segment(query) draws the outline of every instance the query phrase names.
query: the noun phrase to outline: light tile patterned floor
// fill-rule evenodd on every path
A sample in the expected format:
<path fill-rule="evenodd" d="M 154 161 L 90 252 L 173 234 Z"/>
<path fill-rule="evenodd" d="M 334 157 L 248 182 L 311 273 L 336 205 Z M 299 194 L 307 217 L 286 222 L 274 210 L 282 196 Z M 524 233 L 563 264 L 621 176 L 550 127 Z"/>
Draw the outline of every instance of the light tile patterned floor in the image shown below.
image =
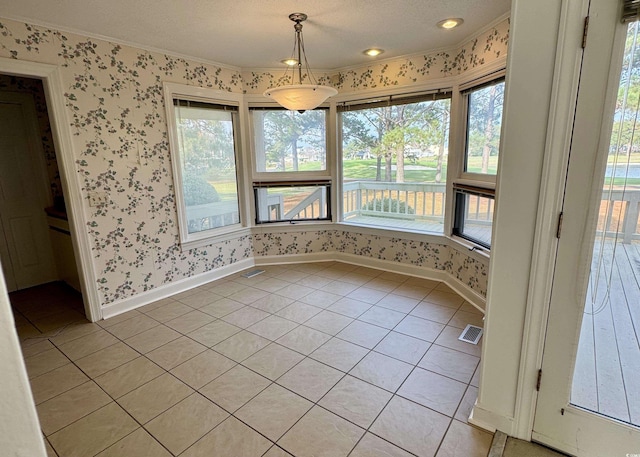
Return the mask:
<path fill-rule="evenodd" d="M 58 283 L 11 294 L 28 372 L 49 455 L 63 457 L 162 456 L 300 456 L 354 457 L 373 456 L 486 456 L 493 436 L 466 423 L 476 395 L 480 347 L 457 341 L 457 337 L 467 323 L 481 324 L 481 314 L 442 283 L 345 264 L 335 262 L 264 267 L 265 273 L 248 279 L 237 274 L 96 324 L 83 321 L 77 297 Z"/>

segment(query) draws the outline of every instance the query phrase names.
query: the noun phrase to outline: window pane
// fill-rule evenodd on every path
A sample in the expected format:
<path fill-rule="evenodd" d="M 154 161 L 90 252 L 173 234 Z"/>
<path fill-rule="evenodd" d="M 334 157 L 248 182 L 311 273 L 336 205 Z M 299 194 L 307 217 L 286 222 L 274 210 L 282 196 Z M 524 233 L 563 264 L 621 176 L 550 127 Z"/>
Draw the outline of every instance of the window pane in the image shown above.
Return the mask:
<path fill-rule="evenodd" d="M 331 220 L 331 215 L 329 209 L 329 185 L 297 186 L 287 186 L 265 187 L 255 187 L 257 223 L 297 220 Z"/>
<path fill-rule="evenodd" d="M 180 163 L 182 178 L 182 192 L 186 207 L 186 215 L 189 234 L 200 232 L 239 223 L 238 194 L 236 175 L 234 128 L 235 113 L 220 108 L 204 107 L 199 103 L 197 107 L 189 106 L 176 106 L 175 110 L 180 154 Z"/>
<path fill-rule="evenodd" d="M 401 230 L 443 233 L 447 160 L 449 137 L 450 98 L 409 104 L 395 105 L 342 112 L 343 160 L 343 220 L 350 223 L 381 226 Z"/>
<path fill-rule="evenodd" d="M 497 171 L 500 135 L 504 95 L 504 81 L 503 81 L 468 92 L 468 108 L 467 135 L 465 165 L 465 172 L 495 175 Z"/>
<path fill-rule="evenodd" d="M 455 202 L 456 208 L 456 213 L 454 223 L 453 233 L 464 238 L 488 248 L 491 246 L 492 225 L 494 208 L 494 198 L 489 196 L 478 195 L 457 190 Z"/>
<path fill-rule="evenodd" d="M 302 113 L 278 109 L 276 110 L 252 110 L 252 114 L 255 142 L 256 163 L 258 172 L 297 172 L 326 170 L 326 110 L 309 110 Z"/>

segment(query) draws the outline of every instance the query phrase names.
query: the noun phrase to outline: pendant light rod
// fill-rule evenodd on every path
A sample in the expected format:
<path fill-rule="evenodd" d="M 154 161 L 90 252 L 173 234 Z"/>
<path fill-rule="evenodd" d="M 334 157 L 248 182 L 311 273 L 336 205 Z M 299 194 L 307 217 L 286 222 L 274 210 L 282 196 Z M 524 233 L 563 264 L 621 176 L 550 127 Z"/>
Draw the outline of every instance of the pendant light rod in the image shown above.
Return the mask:
<path fill-rule="evenodd" d="M 289 15 L 289 19 L 295 22 L 294 28 L 296 35 L 297 57 L 298 74 L 299 78 L 299 84 L 302 84 L 302 37 L 301 39 L 302 31 L 302 22 L 307 19 L 307 15 L 303 13 L 293 13 Z M 305 55 L 305 61 L 306 59 L 306 53 Z"/>

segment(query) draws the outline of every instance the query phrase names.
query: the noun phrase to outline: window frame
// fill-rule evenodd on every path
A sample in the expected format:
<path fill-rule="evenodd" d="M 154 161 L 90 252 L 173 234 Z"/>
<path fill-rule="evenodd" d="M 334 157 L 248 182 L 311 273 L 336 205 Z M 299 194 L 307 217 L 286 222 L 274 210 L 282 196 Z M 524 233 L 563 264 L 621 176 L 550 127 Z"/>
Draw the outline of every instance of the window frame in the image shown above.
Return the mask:
<path fill-rule="evenodd" d="M 262 220 L 257 210 L 255 213 L 255 222 L 256 226 L 266 224 L 271 224 L 284 223 L 295 224 L 301 222 L 320 222 L 324 223 L 332 221 L 332 206 L 331 202 L 332 194 L 332 182 L 329 180 L 322 180 L 318 181 L 305 181 L 263 182 L 258 184 L 254 183 L 253 187 L 255 208 L 258 208 L 259 193 L 261 189 L 280 188 L 312 187 L 325 188 L 325 197 L 326 213 L 324 217 L 297 219 L 290 219 Z"/>
<path fill-rule="evenodd" d="M 330 109 L 328 105 L 321 105 L 313 110 L 320 110 L 325 111 L 325 136 L 326 158 L 325 170 L 305 171 L 264 172 L 258 171 L 258 162 L 256 154 L 255 138 L 256 138 L 252 112 L 257 111 L 289 111 L 277 105 L 271 105 L 264 103 L 250 103 L 247 110 L 249 127 L 250 143 L 249 151 L 250 153 L 252 178 L 253 182 L 273 182 L 319 180 L 331 178 L 331 168 L 334 162 L 332 159 L 332 151 L 330 145 Z"/>
<path fill-rule="evenodd" d="M 498 169 L 495 174 L 488 174 L 468 172 L 465 169 L 467 158 L 469 138 L 469 96 L 473 91 L 501 83 L 505 83 L 505 77 L 506 71 L 503 69 L 480 78 L 461 84 L 458 89 L 460 94 L 461 102 L 461 115 L 462 123 L 461 127 L 462 137 L 462 141 L 460 155 L 458 178 L 455 182 L 471 185 L 478 183 L 480 189 L 488 187 L 495 189 L 495 184 L 497 179 Z"/>
<path fill-rule="evenodd" d="M 457 184 L 453 184 L 453 194 L 454 208 L 452 220 L 452 235 L 456 236 L 481 247 L 487 250 L 491 250 L 491 240 L 487 243 L 464 232 L 464 228 L 466 219 L 466 204 L 459 205 L 460 200 L 466 197 L 473 196 L 488 199 L 492 201 L 492 210 L 495 215 L 495 192 L 494 190 Z M 491 221 L 491 232 L 493 228 L 493 218 Z"/>
<path fill-rule="evenodd" d="M 243 170 L 243 152 L 244 148 L 243 131 L 245 131 L 243 111 L 246 107 L 244 103 L 242 94 L 238 94 L 194 86 L 164 82 L 163 87 L 168 136 L 168 141 L 177 211 L 179 238 L 180 246 L 183 251 L 207 245 L 225 239 L 227 235 L 236 235 L 247 228 L 246 203 Z M 185 199 L 183 191 L 183 177 L 180 162 L 180 151 L 176 120 L 175 99 L 198 102 L 208 104 L 235 107 L 237 110 L 233 116 L 233 126 L 234 148 L 239 220 L 237 223 L 190 234 L 188 230 L 188 225 Z"/>
<path fill-rule="evenodd" d="M 465 171 L 468 137 L 468 109 L 469 101 L 468 94 L 475 90 L 501 82 L 505 83 L 506 69 L 502 68 L 495 71 L 461 83 L 457 89 L 457 106 L 459 111 L 456 131 L 457 139 L 455 150 L 456 164 L 453 177 L 450 181 L 449 217 L 450 225 L 447 233 L 452 239 L 465 245 L 471 245 L 471 248 L 490 253 L 490 247 L 481 241 L 460 233 L 459 226 L 459 217 L 463 208 L 458 208 L 458 201 L 456 188 L 466 190 L 469 194 L 484 195 L 491 195 L 495 202 L 496 194 L 496 184 L 500 169 L 499 164 L 501 155 L 505 151 L 499 151 L 498 162 L 498 167 L 495 175 L 478 173 L 470 173 Z M 500 141 L 502 137 L 502 131 L 500 131 Z M 494 207 L 494 220 L 495 218 L 495 205 Z"/>
<path fill-rule="evenodd" d="M 316 108 L 325 112 L 325 156 L 326 162 L 324 170 L 306 171 L 262 172 L 258 170 L 258 164 L 255 140 L 256 139 L 253 112 L 267 110 L 279 110 L 288 111 L 279 105 L 272 103 L 256 101 L 247 103 L 246 111 L 248 139 L 248 152 L 249 174 L 253 196 L 249 199 L 251 204 L 251 219 L 256 227 L 269 225 L 292 224 L 290 220 L 266 221 L 258 222 L 259 218 L 256 204 L 255 189 L 271 187 L 287 187 L 292 186 L 296 187 L 313 186 L 319 182 L 326 183 L 328 195 L 327 208 L 330 218 L 293 220 L 293 223 L 316 224 L 323 224 L 335 222 L 335 212 L 332 211 L 335 194 L 332 190 L 334 179 L 333 171 L 335 167 L 335 147 L 332 141 L 333 135 L 331 129 L 332 109 L 328 103 L 323 104 Z"/>
<path fill-rule="evenodd" d="M 409 235 L 417 235 L 429 237 L 446 237 L 449 225 L 448 203 L 450 188 L 449 184 L 450 174 L 449 170 L 452 165 L 451 157 L 453 152 L 454 126 L 453 112 L 456 93 L 451 85 L 428 85 L 419 87 L 412 87 L 411 90 L 401 91 L 393 90 L 383 91 L 378 95 L 372 95 L 364 98 L 351 96 L 333 101 L 336 107 L 336 130 L 337 160 L 336 164 L 337 174 L 336 182 L 339 187 L 334 193 L 337 199 L 336 214 L 339 223 L 368 230 L 382 230 L 389 233 Z M 402 105 L 439 100 L 448 98 L 449 104 L 447 152 L 447 173 L 443 173 L 445 189 L 442 201 L 443 209 L 443 216 L 442 231 L 437 232 L 426 230 L 396 226 L 376 225 L 352 222 L 344 219 L 344 195 L 343 142 L 343 122 L 342 113 L 352 111 L 381 107 L 391 104 L 396 105 Z"/>

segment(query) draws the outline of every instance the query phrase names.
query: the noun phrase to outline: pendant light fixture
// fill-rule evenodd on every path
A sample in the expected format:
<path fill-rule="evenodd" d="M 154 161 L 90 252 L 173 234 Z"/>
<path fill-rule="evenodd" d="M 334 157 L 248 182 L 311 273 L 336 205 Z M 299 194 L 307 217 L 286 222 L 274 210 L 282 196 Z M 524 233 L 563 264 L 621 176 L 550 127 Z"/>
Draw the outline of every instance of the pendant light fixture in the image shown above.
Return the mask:
<path fill-rule="evenodd" d="M 314 109 L 330 97 L 339 93 L 336 89 L 328 86 L 318 85 L 309 67 L 304 47 L 304 42 L 302 34 L 302 22 L 307 19 L 307 15 L 303 13 L 293 13 L 289 15 L 289 19 L 294 22 L 295 38 L 292 58 L 298 62 L 293 67 L 291 79 L 292 84 L 268 89 L 263 95 L 271 98 L 288 110 L 295 110 L 301 112 Z M 309 84 L 303 84 L 302 66 L 304 65 Z M 297 72 L 298 83 L 295 82 Z M 288 68 L 285 72 L 285 77 L 289 70 Z"/>

